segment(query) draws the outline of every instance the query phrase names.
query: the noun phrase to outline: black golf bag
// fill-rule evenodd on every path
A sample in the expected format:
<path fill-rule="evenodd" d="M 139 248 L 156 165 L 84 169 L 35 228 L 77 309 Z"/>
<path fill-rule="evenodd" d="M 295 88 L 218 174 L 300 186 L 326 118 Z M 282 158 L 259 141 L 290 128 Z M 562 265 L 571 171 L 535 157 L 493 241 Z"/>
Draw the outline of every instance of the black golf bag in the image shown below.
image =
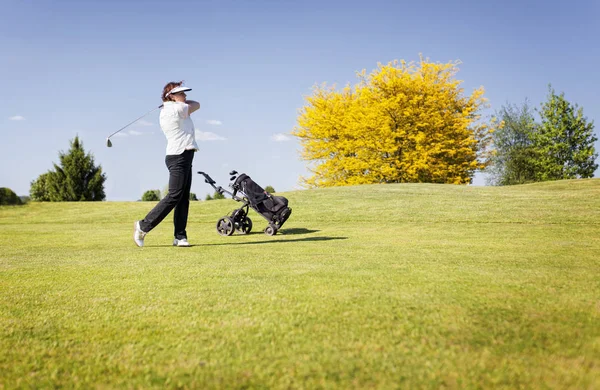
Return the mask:
<path fill-rule="evenodd" d="M 288 201 L 285 197 L 272 195 L 267 192 L 247 175 L 243 173 L 238 175 L 237 171 L 233 171 L 229 173 L 232 175 L 230 186 L 233 191 L 233 194 L 219 186 L 215 186 L 215 181 L 203 172 L 197 172 L 205 177 L 205 182 L 211 185 L 218 192 L 222 194 L 227 193 L 235 200 L 243 203 L 242 207 L 235 210 L 228 216 L 222 217 L 217 223 L 217 229 L 218 233 L 225 236 L 232 235 L 235 230 L 243 234 L 249 233 L 252 228 L 252 222 L 247 213 L 250 207 L 267 220 L 268 224 L 263 233 L 271 236 L 276 234 L 291 214 L 292 209 L 288 207 Z M 242 194 L 241 198 L 238 194 Z"/>

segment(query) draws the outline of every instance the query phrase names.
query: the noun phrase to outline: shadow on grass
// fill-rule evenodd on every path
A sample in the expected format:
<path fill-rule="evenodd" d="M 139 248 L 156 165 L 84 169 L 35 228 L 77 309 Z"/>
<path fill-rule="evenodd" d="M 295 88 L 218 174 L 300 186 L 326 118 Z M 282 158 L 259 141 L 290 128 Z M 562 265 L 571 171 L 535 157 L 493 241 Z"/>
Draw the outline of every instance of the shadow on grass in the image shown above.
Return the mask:
<path fill-rule="evenodd" d="M 235 245 L 248 245 L 259 244 L 280 243 L 303 242 L 317 242 L 337 240 L 344 240 L 348 237 L 306 237 L 308 238 L 286 239 L 276 239 L 260 241 L 241 242 L 219 243 L 202 244 L 192 245 L 187 248 L 195 247 L 212 246 Z M 148 245 L 147 247 L 152 247 L 156 248 L 165 247 L 171 247 L 171 245 Z"/>
<path fill-rule="evenodd" d="M 281 230 L 278 234 L 285 235 L 292 235 L 305 234 L 309 234 L 317 232 L 319 232 L 319 230 L 314 230 L 303 228 L 292 228 L 290 229 L 285 229 Z"/>
<path fill-rule="evenodd" d="M 242 242 L 221 243 L 203 244 L 200 246 L 209 246 L 232 245 L 245 245 L 260 244 L 279 243 L 302 242 L 317 242 L 337 240 L 343 240 L 348 238 L 346 237 L 307 237 L 309 238 L 287 239 L 275 239 L 262 241 Z"/>
<path fill-rule="evenodd" d="M 315 233 L 321 230 L 314 230 L 303 228 L 297 228 L 285 229 L 278 231 L 277 236 L 290 235 L 310 234 Z M 246 234 L 242 234 L 237 231 L 232 235 L 236 236 L 244 236 L 263 235 L 265 234 L 263 230 L 258 229 Z"/>

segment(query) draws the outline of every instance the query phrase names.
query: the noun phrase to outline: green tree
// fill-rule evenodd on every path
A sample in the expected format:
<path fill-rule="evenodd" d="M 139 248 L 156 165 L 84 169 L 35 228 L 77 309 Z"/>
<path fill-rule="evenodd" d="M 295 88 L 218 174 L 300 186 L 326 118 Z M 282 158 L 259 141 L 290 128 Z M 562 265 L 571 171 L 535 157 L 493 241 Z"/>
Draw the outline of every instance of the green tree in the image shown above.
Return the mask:
<path fill-rule="evenodd" d="M 494 114 L 497 119 L 496 127 L 492 135 L 492 142 L 494 149 L 490 156 L 488 167 L 486 171 L 489 175 L 487 184 L 498 185 L 506 185 L 521 184 L 536 181 L 535 166 L 535 160 L 537 156 L 533 143 L 533 138 L 538 126 L 535 121 L 534 113 L 527 100 L 520 106 L 507 104 Z"/>
<path fill-rule="evenodd" d="M 268 185 L 263 189 L 267 192 L 271 194 L 275 193 L 275 189 L 270 185 Z"/>
<path fill-rule="evenodd" d="M 101 166 L 96 166 L 92 155 L 85 152 L 83 145 L 78 136 L 70 142 L 71 146 L 67 153 L 60 152 L 59 155 L 60 164 L 54 163 L 54 171 L 48 171 L 40 183 L 41 175 L 37 180 L 33 182 L 30 191 L 32 199 L 36 197 L 46 200 L 53 201 L 101 201 L 105 199 L 104 184 L 106 177 L 102 170 Z M 45 191 L 40 195 L 38 191 Z"/>
<path fill-rule="evenodd" d="M 0 205 L 21 205 L 22 203 L 21 198 L 14 193 L 11 189 L 3 187 L 1 187 L 0 190 Z"/>
<path fill-rule="evenodd" d="M 195 193 L 191 192 L 190 193 L 189 200 L 194 201 L 198 201 L 197 195 Z"/>
<path fill-rule="evenodd" d="M 41 175 L 35 180 L 30 183 L 30 196 L 32 201 L 50 201 L 50 198 L 47 184 L 50 173 L 48 172 Z"/>
<path fill-rule="evenodd" d="M 210 201 L 213 200 L 212 196 L 209 194 L 207 194 L 205 198 L 206 201 Z"/>
<path fill-rule="evenodd" d="M 598 156 L 595 150 L 594 143 L 598 140 L 593 131 L 594 127 L 593 121 L 588 121 L 583 114 L 583 109 L 565 100 L 564 93 L 557 94 L 550 85 L 546 102 L 542 103 L 539 113 L 541 119 L 541 123 L 534 137 L 534 142 L 538 155 L 535 168 L 537 181 L 542 181 L 592 177 L 598 166 L 595 161 Z"/>
<path fill-rule="evenodd" d="M 160 199 L 160 190 L 147 190 L 143 195 L 141 199 L 143 201 L 159 201 Z"/>

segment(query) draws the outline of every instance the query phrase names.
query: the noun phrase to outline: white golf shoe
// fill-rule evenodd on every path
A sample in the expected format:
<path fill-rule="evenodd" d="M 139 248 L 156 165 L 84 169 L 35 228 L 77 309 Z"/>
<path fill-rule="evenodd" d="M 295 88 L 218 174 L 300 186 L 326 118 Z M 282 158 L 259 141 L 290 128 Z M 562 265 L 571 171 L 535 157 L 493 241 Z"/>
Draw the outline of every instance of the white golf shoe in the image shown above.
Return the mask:
<path fill-rule="evenodd" d="M 173 244 L 173 246 L 184 247 L 189 247 L 192 245 L 186 240 L 188 239 L 184 238 L 182 239 L 174 239 Z"/>
<path fill-rule="evenodd" d="M 142 231 L 139 224 L 139 221 L 135 221 L 137 222 L 134 222 L 134 233 L 133 237 L 135 244 L 139 247 L 143 247 L 144 243 L 144 238 L 147 233 Z"/>

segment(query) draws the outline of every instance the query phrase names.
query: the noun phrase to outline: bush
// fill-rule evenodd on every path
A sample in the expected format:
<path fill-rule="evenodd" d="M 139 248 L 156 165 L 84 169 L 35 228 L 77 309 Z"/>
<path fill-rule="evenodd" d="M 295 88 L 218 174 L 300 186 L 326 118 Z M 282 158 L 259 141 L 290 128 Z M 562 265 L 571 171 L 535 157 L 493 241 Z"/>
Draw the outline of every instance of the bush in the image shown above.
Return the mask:
<path fill-rule="evenodd" d="M 217 191 L 215 191 L 215 192 L 212 196 L 209 194 L 206 195 L 205 200 L 208 201 L 212 200 L 225 199 L 225 196 Z"/>
<path fill-rule="evenodd" d="M 141 199 L 143 201 L 159 201 L 160 199 L 159 192 L 160 194 L 159 190 L 147 190 L 143 195 Z"/>
<path fill-rule="evenodd" d="M 0 205 L 21 205 L 22 203 L 21 199 L 10 189 L 8 188 L 4 187 L 0 188 Z"/>
<path fill-rule="evenodd" d="M 270 185 L 269 185 L 264 188 L 265 191 L 271 194 L 276 192 L 274 188 Z"/>
<path fill-rule="evenodd" d="M 225 196 L 223 194 L 216 191 L 215 192 L 213 196 L 213 199 L 216 200 L 221 199 L 225 199 Z"/>

